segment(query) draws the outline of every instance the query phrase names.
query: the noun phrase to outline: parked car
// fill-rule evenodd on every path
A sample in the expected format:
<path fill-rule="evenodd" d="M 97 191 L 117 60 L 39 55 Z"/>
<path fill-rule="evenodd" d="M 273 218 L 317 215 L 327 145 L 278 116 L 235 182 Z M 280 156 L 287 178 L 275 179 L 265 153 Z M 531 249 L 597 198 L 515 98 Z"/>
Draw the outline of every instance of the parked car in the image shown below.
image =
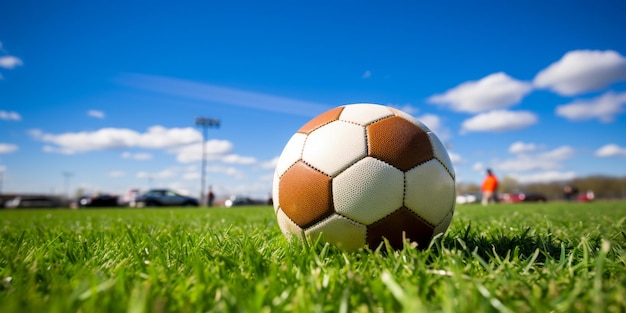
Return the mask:
<path fill-rule="evenodd" d="M 224 202 L 224 206 L 227 207 L 239 206 L 258 205 L 267 204 L 267 201 L 258 200 L 243 196 L 232 196 Z"/>
<path fill-rule="evenodd" d="M 577 200 L 581 202 L 589 202 L 594 201 L 595 197 L 595 193 L 591 190 L 588 190 L 588 191 L 578 196 Z"/>
<path fill-rule="evenodd" d="M 167 189 L 152 189 L 141 195 L 135 198 L 135 206 L 138 207 L 165 206 L 199 206 L 199 201 L 195 198 L 179 194 L 174 191 Z"/>
<path fill-rule="evenodd" d="M 115 207 L 119 205 L 119 197 L 116 195 L 104 194 L 94 196 L 86 196 L 82 197 L 77 200 L 77 207 Z"/>
<path fill-rule="evenodd" d="M 4 206 L 7 208 L 48 208 L 57 207 L 61 206 L 61 202 L 58 198 L 45 196 L 19 196 L 9 200 L 5 202 Z"/>
<path fill-rule="evenodd" d="M 480 203 L 482 199 L 482 193 L 469 193 L 465 194 L 461 194 L 456 196 L 456 203 L 459 204 Z"/>
<path fill-rule="evenodd" d="M 541 193 L 531 192 L 520 192 L 518 193 L 509 193 L 503 194 L 500 200 L 503 202 L 513 203 L 524 202 L 547 202 L 547 197 Z"/>

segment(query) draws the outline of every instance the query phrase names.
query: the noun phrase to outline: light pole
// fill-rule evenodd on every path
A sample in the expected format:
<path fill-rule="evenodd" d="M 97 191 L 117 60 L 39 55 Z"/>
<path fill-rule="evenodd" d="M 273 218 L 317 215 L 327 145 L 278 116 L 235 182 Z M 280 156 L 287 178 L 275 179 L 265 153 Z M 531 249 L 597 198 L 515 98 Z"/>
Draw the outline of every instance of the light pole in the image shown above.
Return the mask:
<path fill-rule="evenodd" d="M 64 172 L 62 173 L 65 178 L 65 190 L 66 196 L 68 200 L 71 198 L 70 195 L 69 187 L 70 179 L 73 175 L 73 173 L 69 172 Z"/>
<path fill-rule="evenodd" d="M 203 128 L 202 145 L 202 154 L 201 177 L 200 198 L 200 202 L 202 206 L 206 205 L 205 181 L 206 171 L 206 140 L 208 128 L 213 127 L 217 128 L 220 124 L 219 119 L 202 117 L 196 117 L 195 122 L 196 126 L 199 126 Z"/>

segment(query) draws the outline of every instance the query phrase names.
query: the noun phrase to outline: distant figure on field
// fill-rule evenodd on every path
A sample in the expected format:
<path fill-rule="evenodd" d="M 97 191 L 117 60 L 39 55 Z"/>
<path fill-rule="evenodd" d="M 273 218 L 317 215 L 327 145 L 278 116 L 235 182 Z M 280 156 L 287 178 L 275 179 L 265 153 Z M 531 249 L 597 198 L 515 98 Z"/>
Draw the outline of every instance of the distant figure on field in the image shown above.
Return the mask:
<path fill-rule="evenodd" d="M 482 184 L 481 189 L 483 195 L 482 200 L 482 205 L 486 205 L 492 202 L 495 203 L 498 201 L 497 199 L 498 179 L 493 173 L 491 169 L 487 169 L 487 174 Z"/>
<path fill-rule="evenodd" d="M 577 190 L 579 189 L 574 186 L 566 185 L 564 188 L 564 198 L 567 202 L 568 201 L 576 200 L 578 196 L 579 191 Z"/>
<path fill-rule="evenodd" d="M 213 206 L 214 198 L 215 200 L 215 195 L 212 190 L 212 188 L 210 185 L 207 197 L 208 201 L 208 206 L 211 207 Z"/>

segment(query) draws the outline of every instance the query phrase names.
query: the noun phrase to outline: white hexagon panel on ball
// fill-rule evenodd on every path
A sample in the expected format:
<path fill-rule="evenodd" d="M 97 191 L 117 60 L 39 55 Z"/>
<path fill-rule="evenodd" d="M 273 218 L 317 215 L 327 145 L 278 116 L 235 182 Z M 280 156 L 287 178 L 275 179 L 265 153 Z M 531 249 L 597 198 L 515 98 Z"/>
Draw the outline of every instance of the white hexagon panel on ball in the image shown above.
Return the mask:
<path fill-rule="evenodd" d="M 336 212 L 360 223 L 368 225 L 378 220 L 400 208 L 403 202 L 404 180 L 403 173 L 398 169 L 386 163 L 371 157 L 366 157 L 353 165 L 332 180 L 333 200 Z"/>
<path fill-rule="evenodd" d="M 367 151 L 365 133 L 365 128 L 361 126 L 346 122 L 340 121 L 334 121 L 319 128 L 309 134 L 304 146 L 302 157 L 303 161 L 311 166 L 327 175 L 333 177 L 342 170 L 366 155 Z"/>
<path fill-rule="evenodd" d="M 366 236 L 367 230 L 366 226 L 336 214 L 334 214 L 317 224 L 305 230 L 305 235 L 312 241 L 318 240 L 318 236 L 322 236 L 323 241 L 329 242 L 346 251 L 351 252 L 363 248 L 366 244 Z"/>
<path fill-rule="evenodd" d="M 300 133 L 295 133 L 289 140 L 285 146 L 279 158 L 276 168 L 275 172 L 278 177 L 281 177 L 287 170 L 291 166 L 299 160 L 300 160 L 303 148 L 307 135 Z"/>
<path fill-rule="evenodd" d="M 455 199 L 455 185 L 454 180 L 446 168 L 436 159 L 432 159 L 406 172 L 406 183 L 405 206 L 412 211 L 421 217 L 427 222 L 434 226 L 439 225 L 448 214 L 454 209 Z"/>
<path fill-rule="evenodd" d="M 279 226 L 280 229 L 285 236 L 289 239 L 295 237 L 300 239 L 304 239 L 304 231 L 296 224 L 279 208 L 276 213 Z"/>
<path fill-rule="evenodd" d="M 370 104 L 352 104 L 344 107 L 344 108 L 339 117 L 340 120 L 350 122 L 364 126 L 383 118 L 392 116 L 393 114 L 389 107 L 384 106 L 380 105 Z"/>

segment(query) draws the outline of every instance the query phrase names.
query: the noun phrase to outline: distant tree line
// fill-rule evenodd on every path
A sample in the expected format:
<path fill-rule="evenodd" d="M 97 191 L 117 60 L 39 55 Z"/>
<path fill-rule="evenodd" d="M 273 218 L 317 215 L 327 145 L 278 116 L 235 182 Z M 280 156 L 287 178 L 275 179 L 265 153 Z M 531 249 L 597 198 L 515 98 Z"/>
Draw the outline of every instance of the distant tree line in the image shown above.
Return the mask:
<path fill-rule="evenodd" d="M 532 183 L 522 184 L 512 177 L 506 176 L 500 179 L 499 193 L 526 192 L 539 192 L 543 194 L 551 200 L 563 199 L 564 190 L 565 186 L 569 186 L 576 187 L 581 194 L 590 190 L 594 192 L 596 199 L 621 199 L 626 198 L 626 176 L 622 177 L 599 176 L 591 176 L 576 178 L 572 180 L 544 183 Z M 469 183 L 459 182 L 457 185 L 457 194 L 480 192 L 480 185 L 475 183 Z"/>

